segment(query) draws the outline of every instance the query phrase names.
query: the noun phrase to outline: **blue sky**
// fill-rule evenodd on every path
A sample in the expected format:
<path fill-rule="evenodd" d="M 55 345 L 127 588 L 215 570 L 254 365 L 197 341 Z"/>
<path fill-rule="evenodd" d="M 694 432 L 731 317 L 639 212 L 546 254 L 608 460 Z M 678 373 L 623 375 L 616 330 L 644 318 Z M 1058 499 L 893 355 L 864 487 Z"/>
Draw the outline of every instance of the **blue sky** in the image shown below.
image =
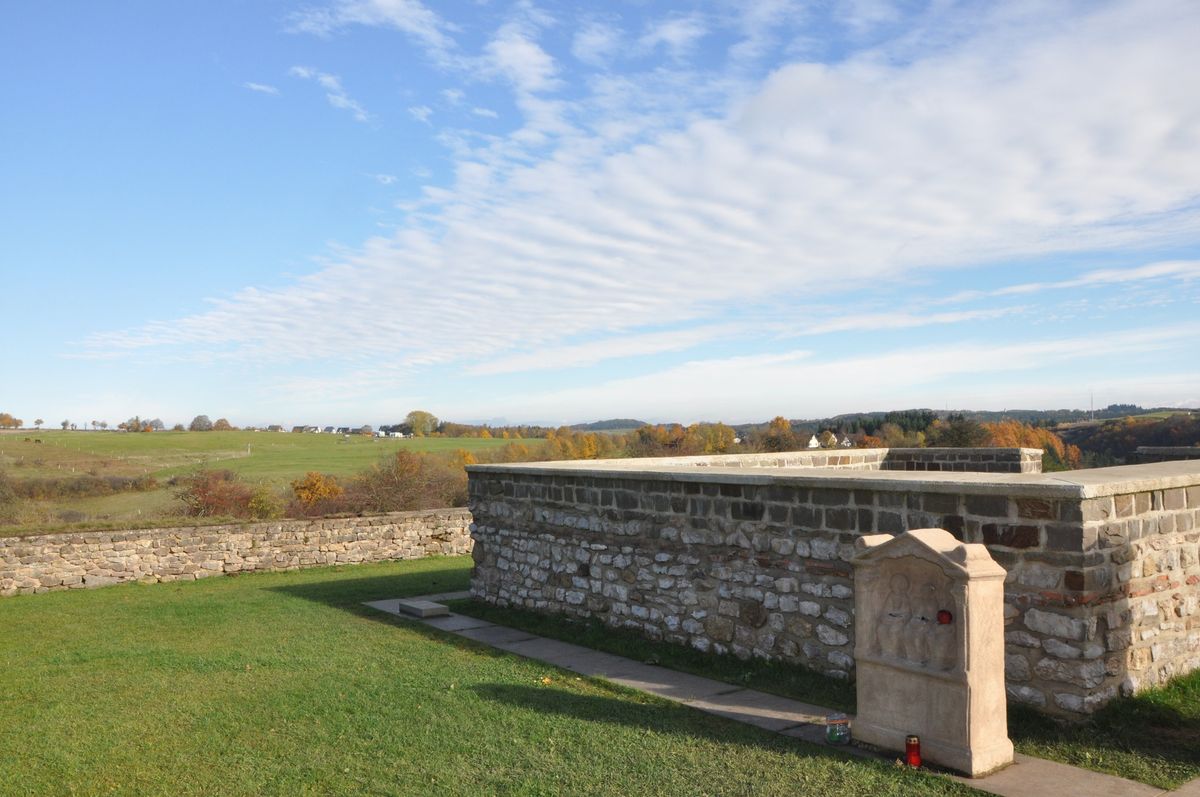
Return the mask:
<path fill-rule="evenodd" d="M 1186 0 L 1118 2 L 651 2 L 563 3 L 354 0 L 175 3 L 127 2 L 10 5 L 0 26 L 0 253 L 4 282 L 0 311 L 6 339 L 0 407 L 28 420 L 227 417 L 236 423 L 389 423 L 418 406 L 447 419 L 558 423 L 611 417 L 732 422 L 918 406 L 939 408 L 1086 407 L 1089 401 L 1200 406 L 1200 52 L 1200 4 Z"/>

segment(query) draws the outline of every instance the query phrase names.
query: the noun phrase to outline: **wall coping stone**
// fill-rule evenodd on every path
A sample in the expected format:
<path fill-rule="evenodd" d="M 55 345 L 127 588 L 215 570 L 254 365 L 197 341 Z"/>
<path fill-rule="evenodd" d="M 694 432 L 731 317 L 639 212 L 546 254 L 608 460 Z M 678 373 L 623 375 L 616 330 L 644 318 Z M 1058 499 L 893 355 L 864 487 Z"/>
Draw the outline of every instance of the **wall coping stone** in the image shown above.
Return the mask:
<path fill-rule="evenodd" d="M 206 525 L 184 525 L 165 527 L 66 530 L 33 535 L 16 535 L 0 537 L 0 544 L 34 544 L 52 542 L 62 542 L 64 538 L 76 538 L 82 543 L 164 537 L 185 533 L 189 535 L 204 535 L 238 533 L 254 533 L 287 527 L 294 530 L 306 526 L 312 526 L 319 530 L 323 528 L 321 524 L 336 523 L 344 525 L 383 525 L 408 519 L 458 513 L 469 514 L 469 509 L 464 506 L 439 509 L 417 510 L 357 516 L 297 518 L 281 518 L 270 520 L 240 522 Z"/>
<path fill-rule="evenodd" d="M 587 477 L 599 479 L 634 479 L 663 481 L 761 485 L 779 484 L 904 492 L 915 492 L 991 494 L 1016 497 L 1084 499 L 1200 484 L 1200 465 L 1195 461 L 1176 461 L 1038 474 L 925 471 L 866 471 L 831 468 L 758 467 L 754 468 L 686 465 L 686 457 L 614 460 L 580 460 L 554 462 L 471 465 L 466 468 L 470 473 Z M 871 449 L 844 449 L 846 453 Z"/>

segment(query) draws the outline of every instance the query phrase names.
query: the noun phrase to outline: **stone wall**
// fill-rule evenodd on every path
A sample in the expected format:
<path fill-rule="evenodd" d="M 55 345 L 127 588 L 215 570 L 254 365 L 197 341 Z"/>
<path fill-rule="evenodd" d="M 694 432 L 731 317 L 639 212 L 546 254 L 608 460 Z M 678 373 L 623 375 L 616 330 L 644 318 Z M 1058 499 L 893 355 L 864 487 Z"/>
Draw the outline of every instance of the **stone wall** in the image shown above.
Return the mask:
<path fill-rule="evenodd" d="M 705 650 L 803 663 L 837 677 L 853 677 L 853 589 L 849 561 L 858 535 L 943 527 L 963 541 L 984 543 L 1005 570 L 1006 670 L 1009 698 L 1055 713 L 1078 715 L 1093 711 L 1109 699 L 1200 665 L 1198 518 L 1200 514 L 1200 467 L 1178 462 L 1053 474 L 916 473 L 869 470 L 721 467 L 702 460 L 695 468 L 676 458 L 663 465 L 647 459 L 614 467 L 590 462 L 469 467 L 475 562 L 471 592 L 482 601 L 578 616 L 590 616 L 660 639 Z"/>
<path fill-rule="evenodd" d="M 362 517 L 275 521 L 245 524 L 114 531 L 94 531 L 19 537 L 0 537 L 0 596 L 103 586 L 130 581 L 179 581 L 243 571 L 284 570 L 313 566 L 419 558 L 434 554 L 465 554 L 473 546 L 467 529 L 472 519 L 466 509 L 456 508 Z"/>
<path fill-rule="evenodd" d="M 1185 460 L 1200 460 L 1200 445 L 1196 446 L 1140 446 L 1136 448 L 1135 458 L 1138 463 L 1145 463 Z"/>

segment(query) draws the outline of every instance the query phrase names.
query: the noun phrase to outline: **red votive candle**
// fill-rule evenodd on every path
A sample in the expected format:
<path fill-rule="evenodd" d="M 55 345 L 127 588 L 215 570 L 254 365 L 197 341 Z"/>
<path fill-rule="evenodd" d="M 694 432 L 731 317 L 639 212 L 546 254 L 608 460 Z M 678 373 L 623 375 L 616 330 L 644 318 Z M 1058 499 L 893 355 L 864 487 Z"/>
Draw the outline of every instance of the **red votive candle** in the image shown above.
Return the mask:
<path fill-rule="evenodd" d="M 915 735 L 908 735 L 906 738 L 905 749 L 906 763 L 912 767 L 920 767 L 922 762 L 919 737 Z"/>

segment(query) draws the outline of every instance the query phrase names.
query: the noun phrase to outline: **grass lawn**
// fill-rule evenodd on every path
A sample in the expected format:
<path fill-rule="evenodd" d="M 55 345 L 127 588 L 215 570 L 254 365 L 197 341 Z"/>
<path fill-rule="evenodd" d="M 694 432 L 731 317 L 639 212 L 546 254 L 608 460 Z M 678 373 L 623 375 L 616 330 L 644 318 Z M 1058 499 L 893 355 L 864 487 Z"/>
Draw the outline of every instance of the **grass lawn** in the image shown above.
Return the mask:
<path fill-rule="evenodd" d="M 1144 782 L 1167 790 L 1200 776 L 1200 670 L 1159 689 L 1148 691 L 1133 698 L 1116 700 L 1086 723 L 1067 727 L 1033 711 L 1009 708 L 1009 734 L 1019 752 Z M 455 611 L 549 637 L 561 639 L 619 655 L 850 712 L 854 712 L 856 699 L 854 686 L 801 668 L 756 660 L 743 661 L 731 656 L 718 657 L 675 645 L 651 642 L 631 632 L 609 629 L 596 620 L 578 621 L 464 600 L 451 603 Z"/>
<path fill-rule="evenodd" d="M 471 560 L 464 557 L 218 578 L 185 584 L 136 585 L 0 599 L 0 794 L 507 794 L 522 795 L 731 794 L 904 795 L 972 793 L 952 781 L 856 759 L 502 653 L 361 607 L 361 601 L 465 588 Z"/>

